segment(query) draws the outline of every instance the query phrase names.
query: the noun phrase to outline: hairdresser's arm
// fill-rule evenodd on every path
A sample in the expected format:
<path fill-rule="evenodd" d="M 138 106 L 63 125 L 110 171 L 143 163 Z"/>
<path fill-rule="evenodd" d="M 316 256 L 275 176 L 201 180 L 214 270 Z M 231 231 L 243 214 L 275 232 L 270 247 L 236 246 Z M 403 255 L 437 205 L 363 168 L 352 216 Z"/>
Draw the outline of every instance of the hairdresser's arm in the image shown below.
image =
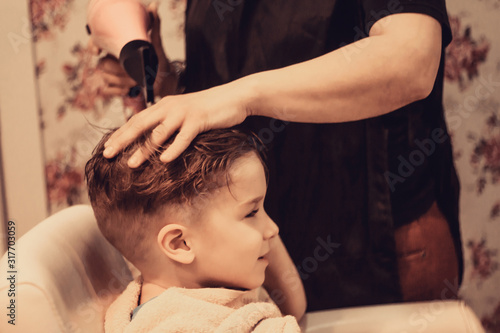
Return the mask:
<path fill-rule="evenodd" d="M 147 129 L 155 128 L 152 134 L 152 142 L 161 144 L 176 131 L 180 130 L 174 142 L 162 155 L 162 160 L 169 161 L 177 157 L 189 144 L 198 133 L 211 129 L 229 127 L 240 123 L 249 115 L 259 115 L 277 118 L 287 121 L 322 123 L 344 122 L 368 118 L 385 114 L 417 100 L 423 99 L 431 92 L 439 65 L 442 45 L 441 40 L 441 26 L 434 18 L 421 14 L 406 13 L 391 15 L 379 20 L 373 26 L 368 37 L 312 60 L 275 70 L 257 73 L 226 84 L 196 93 L 177 96 L 168 96 L 155 105 L 136 115 L 113 135 L 107 144 L 106 157 L 111 157 Z M 137 151 L 128 163 L 132 168 L 146 160 L 141 151 Z"/>
<path fill-rule="evenodd" d="M 264 286 L 284 315 L 294 315 L 299 321 L 304 314 L 306 309 L 306 298 L 302 282 L 297 270 L 290 257 L 280 237 L 279 236 L 272 238 L 271 245 L 271 250 L 268 255 L 269 265 L 266 270 L 266 278 Z"/>

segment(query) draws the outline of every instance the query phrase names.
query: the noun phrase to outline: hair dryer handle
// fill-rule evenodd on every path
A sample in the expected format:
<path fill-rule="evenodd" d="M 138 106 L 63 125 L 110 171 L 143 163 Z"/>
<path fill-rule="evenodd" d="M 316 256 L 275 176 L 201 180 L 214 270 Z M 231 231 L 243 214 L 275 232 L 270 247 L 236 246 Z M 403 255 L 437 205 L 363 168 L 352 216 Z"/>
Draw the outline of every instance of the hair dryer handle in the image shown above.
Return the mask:
<path fill-rule="evenodd" d="M 143 40 L 134 40 L 127 43 L 120 51 L 119 62 L 131 78 L 133 78 L 144 89 L 146 102 L 154 103 L 154 83 L 157 75 L 158 67 L 158 59 L 154 48 L 152 44 Z"/>

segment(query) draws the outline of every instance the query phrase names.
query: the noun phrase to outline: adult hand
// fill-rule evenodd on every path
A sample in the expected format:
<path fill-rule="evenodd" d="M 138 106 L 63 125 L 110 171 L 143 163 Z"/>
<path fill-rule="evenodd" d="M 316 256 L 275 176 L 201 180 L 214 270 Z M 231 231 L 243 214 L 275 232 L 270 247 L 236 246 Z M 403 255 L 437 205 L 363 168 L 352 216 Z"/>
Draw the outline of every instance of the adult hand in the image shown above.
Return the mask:
<path fill-rule="evenodd" d="M 103 88 L 102 93 L 106 96 L 110 97 L 115 96 L 123 96 L 127 95 L 131 88 L 138 85 L 125 71 L 114 56 L 109 54 L 99 59 L 98 63 L 97 68 L 102 71 L 102 76 L 104 80 L 105 84 Z"/>
<path fill-rule="evenodd" d="M 181 95 L 167 96 L 156 104 L 135 115 L 124 125 L 114 133 L 106 143 L 104 154 L 105 158 L 111 158 L 145 132 L 152 129 L 151 142 L 155 147 L 159 147 L 176 132 L 178 132 L 173 142 L 162 154 L 160 158 L 163 162 L 170 162 L 179 156 L 199 133 L 213 129 L 231 127 L 244 121 L 247 116 L 247 105 L 252 88 L 244 86 L 246 81 L 240 79 L 230 83 L 199 92 Z M 141 165 L 148 157 L 148 151 L 139 148 L 131 157 L 128 162 L 129 167 L 135 168 Z"/>
<path fill-rule="evenodd" d="M 157 9 L 157 2 L 149 3 L 147 10 L 153 18 L 151 28 L 149 32 L 149 36 L 158 57 L 158 70 L 156 79 L 154 85 L 154 90 L 155 96 L 163 97 L 169 94 L 174 94 L 177 89 L 177 78 L 176 74 L 172 72 L 170 63 L 164 51 L 161 39 L 160 29 L 161 25 Z M 108 54 L 99 60 L 98 68 L 102 70 L 102 75 L 106 84 L 103 93 L 107 96 L 122 96 L 127 94 L 131 88 L 138 85 L 125 71 L 114 56 Z M 88 47 L 91 52 L 96 55 L 100 54 L 102 50 L 96 46 L 91 37 Z"/>

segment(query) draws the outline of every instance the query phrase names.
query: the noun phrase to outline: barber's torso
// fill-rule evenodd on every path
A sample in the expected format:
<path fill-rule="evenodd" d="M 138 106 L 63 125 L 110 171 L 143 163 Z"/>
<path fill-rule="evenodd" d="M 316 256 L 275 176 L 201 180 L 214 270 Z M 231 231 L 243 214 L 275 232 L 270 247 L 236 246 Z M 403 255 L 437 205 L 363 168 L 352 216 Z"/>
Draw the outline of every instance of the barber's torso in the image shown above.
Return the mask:
<path fill-rule="evenodd" d="M 442 126 L 442 65 L 435 87 L 429 98 L 378 118 L 339 124 L 320 124 L 286 123 L 265 117 L 253 117 L 246 120 L 243 126 L 257 133 L 266 145 L 270 178 L 266 207 L 269 214 L 280 226 L 280 233 L 302 276 L 309 297 L 310 310 L 365 304 L 392 302 L 400 299 L 392 233 L 395 226 L 407 223 L 430 207 L 436 196 L 433 163 L 429 157 L 401 182 L 391 184 L 386 175 L 399 172 L 400 156 L 404 158 L 415 149 L 415 139 L 428 138 L 433 129 Z M 186 92 L 198 91 L 229 82 L 249 74 L 283 67 L 315 58 L 366 36 L 366 15 L 361 3 L 368 5 L 372 2 L 347 0 L 329 1 L 280 0 L 224 1 L 189 0 L 186 16 Z M 383 1 L 372 1 L 374 6 Z"/>

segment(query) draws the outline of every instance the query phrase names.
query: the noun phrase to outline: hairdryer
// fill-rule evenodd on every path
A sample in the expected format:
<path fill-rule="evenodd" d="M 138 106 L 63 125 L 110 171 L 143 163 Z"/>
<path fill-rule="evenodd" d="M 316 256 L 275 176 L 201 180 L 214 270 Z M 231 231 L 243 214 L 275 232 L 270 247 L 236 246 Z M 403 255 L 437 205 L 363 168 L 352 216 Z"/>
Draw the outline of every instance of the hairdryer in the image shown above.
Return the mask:
<path fill-rule="evenodd" d="M 154 95 L 153 86 L 158 70 L 158 59 L 154 48 L 147 33 L 152 23 L 152 17 L 147 11 L 144 5 L 138 0 L 90 0 L 87 12 L 87 31 L 92 37 L 93 41 L 96 46 L 117 58 L 124 69 L 138 84 L 140 88 L 134 87 L 128 94 L 135 97 L 138 93 L 138 89 L 141 89 L 147 103 L 154 103 Z"/>

